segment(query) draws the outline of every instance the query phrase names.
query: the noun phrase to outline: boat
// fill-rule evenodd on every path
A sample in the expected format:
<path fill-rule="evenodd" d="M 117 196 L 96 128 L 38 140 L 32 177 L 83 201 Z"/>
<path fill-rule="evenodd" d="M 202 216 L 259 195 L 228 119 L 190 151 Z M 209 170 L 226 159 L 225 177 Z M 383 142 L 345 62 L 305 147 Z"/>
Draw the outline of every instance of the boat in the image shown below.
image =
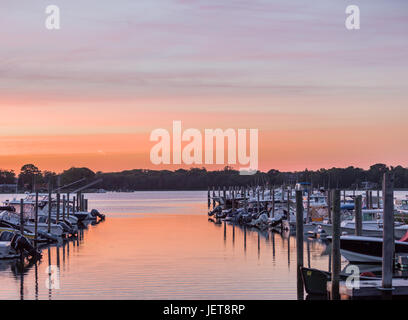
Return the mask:
<path fill-rule="evenodd" d="M 305 290 L 307 294 L 323 296 L 327 296 L 327 282 L 331 280 L 331 274 L 330 272 L 312 268 L 301 267 L 301 275 Z M 380 280 L 381 278 L 381 271 L 378 267 L 373 270 L 368 271 L 360 268 L 360 273 L 359 280 Z M 340 275 L 340 281 L 345 281 L 350 275 L 345 272 L 344 270 L 347 270 L 347 266 L 342 272 Z M 378 270 L 380 273 L 378 276 Z"/>
<path fill-rule="evenodd" d="M 4 211 L 0 213 L 0 220 L 6 222 L 16 225 L 19 230 L 20 227 L 20 215 L 13 212 L 8 211 Z M 63 227 L 60 224 L 50 223 L 50 231 L 49 233 L 53 236 L 60 237 L 63 235 L 64 231 Z M 44 216 L 38 216 L 37 230 L 43 232 L 48 232 L 48 217 Z M 24 214 L 24 228 L 28 230 L 32 233 L 36 232 L 35 231 L 35 222 L 33 217 L 29 217 Z"/>
<path fill-rule="evenodd" d="M 341 255 L 346 258 L 349 262 L 354 263 L 382 263 L 382 249 L 383 239 L 375 237 L 355 236 L 340 236 L 340 247 Z M 395 256 L 408 256 L 408 232 L 403 238 L 395 242 Z M 328 237 L 328 240 L 331 241 L 333 237 Z"/>
<path fill-rule="evenodd" d="M 383 212 L 383 209 L 362 209 L 362 216 L 363 219 L 362 224 L 362 236 L 371 237 L 383 237 L 383 221 L 381 217 Z M 355 234 L 355 218 L 351 219 L 346 219 L 341 222 L 341 233 L 351 235 Z M 403 237 L 408 230 L 408 225 L 399 222 L 395 222 L 394 232 L 395 238 L 399 238 Z M 332 224 L 326 223 L 319 224 L 326 234 L 331 235 L 332 233 Z"/>
<path fill-rule="evenodd" d="M 41 258 L 41 252 L 37 251 L 28 239 L 24 236 L 16 232 L 8 231 L 2 231 L 0 234 L 0 259 L 9 259 L 18 257 L 22 254 L 37 258 Z"/>

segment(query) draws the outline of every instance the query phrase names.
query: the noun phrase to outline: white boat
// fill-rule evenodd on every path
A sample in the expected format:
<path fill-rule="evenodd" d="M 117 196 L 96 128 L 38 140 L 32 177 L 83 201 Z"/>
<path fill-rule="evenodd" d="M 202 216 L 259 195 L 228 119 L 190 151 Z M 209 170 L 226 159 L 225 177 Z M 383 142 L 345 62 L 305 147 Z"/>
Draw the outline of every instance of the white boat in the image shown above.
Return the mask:
<path fill-rule="evenodd" d="M 8 231 L 2 231 L 0 234 L 0 259 L 9 259 L 19 257 L 23 252 L 23 254 L 27 253 L 31 256 L 39 257 L 40 253 L 35 249 L 31 243 L 26 237 L 22 236 L 16 232 Z"/>
<path fill-rule="evenodd" d="M 381 217 L 383 210 L 381 209 L 363 209 L 362 212 L 363 221 L 362 222 L 362 236 L 371 237 L 383 237 L 383 221 Z M 355 217 L 351 220 L 343 220 L 341 223 L 341 233 L 351 235 L 355 234 L 355 226 L 356 228 Z M 408 225 L 405 225 L 399 222 L 395 222 L 394 233 L 395 238 L 398 239 L 402 238 L 408 230 Z M 320 223 L 321 227 L 328 235 L 332 235 L 332 224 L 326 223 Z"/>
<path fill-rule="evenodd" d="M 20 215 L 10 211 L 4 211 L 0 213 L 0 220 L 11 223 L 18 226 L 20 225 Z M 43 232 L 48 233 L 48 217 L 42 216 L 38 216 L 37 230 Z M 60 224 L 51 223 L 50 226 L 50 232 L 49 232 L 52 236 L 61 237 L 64 232 L 63 228 Z M 34 233 L 35 231 L 35 224 L 34 217 L 29 217 L 24 213 L 25 217 L 24 218 L 24 228 Z"/>

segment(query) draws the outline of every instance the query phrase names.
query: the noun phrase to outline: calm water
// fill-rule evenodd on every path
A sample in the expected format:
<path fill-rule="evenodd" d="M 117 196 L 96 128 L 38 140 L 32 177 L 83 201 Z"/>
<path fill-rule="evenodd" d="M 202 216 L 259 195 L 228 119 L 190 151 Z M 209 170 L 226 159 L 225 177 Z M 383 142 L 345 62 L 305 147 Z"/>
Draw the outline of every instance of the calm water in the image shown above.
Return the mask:
<path fill-rule="evenodd" d="M 82 234 L 81 239 L 43 249 L 43 258 L 38 264 L 26 267 L 23 273 L 19 272 L 15 260 L 0 260 L 0 299 L 195 299 L 296 299 L 296 245 L 294 237 L 225 225 L 217 225 L 209 221 L 207 215 L 207 192 L 193 191 L 185 192 L 150 192 L 87 194 L 90 208 L 96 208 L 107 216 L 106 221 L 94 226 L 90 225 Z M 304 244 L 305 265 L 328 270 L 328 250 L 323 243 L 309 241 Z M 47 269 L 49 265 L 56 266 L 60 269 L 60 289 L 47 289 L 46 282 L 49 277 Z M 10 195 L 0 195 L 0 201 L 14 197 Z"/>

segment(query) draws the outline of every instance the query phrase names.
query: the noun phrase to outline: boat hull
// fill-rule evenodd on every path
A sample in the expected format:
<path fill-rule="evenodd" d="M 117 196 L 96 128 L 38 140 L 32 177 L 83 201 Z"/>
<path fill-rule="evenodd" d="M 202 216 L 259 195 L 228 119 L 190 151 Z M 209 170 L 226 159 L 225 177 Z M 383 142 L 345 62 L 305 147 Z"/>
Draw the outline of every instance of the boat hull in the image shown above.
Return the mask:
<path fill-rule="evenodd" d="M 341 253 L 349 262 L 354 263 L 382 263 L 382 239 L 373 237 L 355 236 L 341 236 L 340 239 L 340 249 Z M 408 243 L 404 242 L 395 241 L 395 255 L 408 255 Z"/>

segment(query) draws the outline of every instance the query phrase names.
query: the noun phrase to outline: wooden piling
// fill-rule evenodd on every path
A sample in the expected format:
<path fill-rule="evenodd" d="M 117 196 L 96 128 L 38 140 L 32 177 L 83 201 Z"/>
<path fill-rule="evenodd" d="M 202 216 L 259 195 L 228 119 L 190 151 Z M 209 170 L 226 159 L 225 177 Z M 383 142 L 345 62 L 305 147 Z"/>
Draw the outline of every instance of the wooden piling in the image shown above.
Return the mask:
<path fill-rule="evenodd" d="M 207 196 L 208 200 L 208 209 L 210 209 L 211 202 L 210 198 L 211 200 L 210 193 L 210 188 L 208 185 L 208 192 Z M 75 201 L 74 202 L 75 204 Z"/>
<path fill-rule="evenodd" d="M 76 210 L 74 209 L 76 209 L 75 206 L 76 197 L 74 195 L 73 200 L 73 202 L 72 213 L 74 217 L 75 215 Z"/>
<path fill-rule="evenodd" d="M 83 211 L 81 212 L 85 211 L 85 194 L 84 196 L 81 192 L 81 207 L 80 211 Z"/>
<path fill-rule="evenodd" d="M 24 199 L 21 199 L 20 202 L 20 229 L 21 235 L 24 235 Z"/>
<path fill-rule="evenodd" d="M 331 292 L 333 301 L 340 299 L 339 290 L 339 282 L 341 267 L 340 241 L 341 232 L 340 231 L 340 191 L 337 189 L 332 192 L 333 205 L 332 216 L 333 223 L 332 224 L 333 231 L 332 240 L 332 275 L 331 280 L 332 288 Z"/>
<path fill-rule="evenodd" d="M 260 198 L 259 189 L 257 189 L 257 211 L 258 215 L 260 211 Z"/>
<path fill-rule="evenodd" d="M 307 217 L 309 223 L 310 217 L 310 196 L 313 189 L 309 190 L 308 189 L 307 198 Z"/>
<path fill-rule="evenodd" d="M 303 199 L 301 190 L 297 190 L 296 193 L 296 236 L 297 258 L 297 286 L 298 300 L 303 300 L 303 296 L 304 292 L 302 277 L 301 273 L 301 269 L 303 266 L 303 238 L 304 240 L 303 231 L 303 223 L 304 225 L 303 216 Z"/>
<path fill-rule="evenodd" d="M 51 233 L 51 220 L 52 206 L 51 199 L 52 197 L 51 188 L 49 184 L 48 193 L 48 233 Z"/>
<path fill-rule="evenodd" d="M 63 219 L 65 222 L 65 218 L 66 204 L 66 199 L 64 194 L 63 196 L 63 200 L 62 204 L 63 202 L 62 213 Z"/>
<path fill-rule="evenodd" d="M 332 223 L 331 209 L 332 207 L 331 201 L 332 197 L 330 188 L 327 192 L 327 196 L 328 212 L 328 217 L 329 223 Z"/>
<path fill-rule="evenodd" d="M 354 198 L 355 209 L 354 207 L 355 214 L 355 235 L 357 236 L 361 236 L 362 234 L 362 196 L 360 195 Z"/>
<path fill-rule="evenodd" d="M 395 249 L 394 234 L 394 201 L 393 197 L 394 193 L 394 175 L 390 172 L 385 172 L 383 178 L 383 206 L 384 210 L 383 215 L 383 249 L 382 272 L 382 288 L 386 290 L 391 290 L 392 288 L 393 262 Z"/>
<path fill-rule="evenodd" d="M 69 209 L 70 205 L 70 199 L 69 201 L 70 197 L 70 195 L 71 194 L 67 193 L 66 207 L 67 211 L 67 217 L 69 220 L 70 212 L 70 207 Z"/>
<path fill-rule="evenodd" d="M 226 208 L 226 188 L 224 185 L 223 190 L 223 198 L 224 206 L 223 206 L 225 210 Z"/>
<path fill-rule="evenodd" d="M 35 195 L 35 203 L 34 220 L 35 218 L 34 225 L 34 232 L 35 238 L 34 236 L 35 242 L 35 247 L 37 250 L 38 236 L 38 195 L 39 197 L 38 190 Z"/>
<path fill-rule="evenodd" d="M 232 212 L 234 212 L 235 208 L 235 193 L 233 190 L 231 201 L 232 208 Z"/>
<path fill-rule="evenodd" d="M 290 220 L 290 192 L 291 191 L 287 190 L 287 216 L 289 222 Z"/>
<path fill-rule="evenodd" d="M 272 214 L 272 218 L 276 217 L 275 216 L 275 190 L 273 187 L 272 192 L 272 212 L 271 210 Z"/>
<path fill-rule="evenodd" d="M 58 192 L 56 196 L 57 200 L 56 198 L 56 207 L 57 205 L 56 212 L 56 220 L 58 225 L 60 218 L 60 193 Z"/>

